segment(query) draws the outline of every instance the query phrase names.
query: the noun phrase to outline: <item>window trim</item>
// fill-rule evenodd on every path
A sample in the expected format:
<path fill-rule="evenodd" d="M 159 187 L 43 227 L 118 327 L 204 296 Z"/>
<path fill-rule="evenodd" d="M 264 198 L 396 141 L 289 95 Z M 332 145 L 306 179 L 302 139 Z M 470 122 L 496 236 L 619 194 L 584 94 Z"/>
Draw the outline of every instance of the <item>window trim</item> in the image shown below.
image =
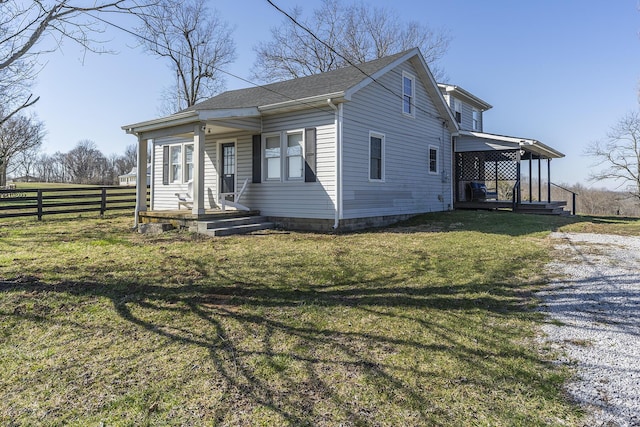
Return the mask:
<path fill-rule="evenodd" d="M 462 122 L 462 112 L 463 108 L 462 101 L 454 97 L 452 97 L 453 103 L 453 110 L 456 120 L 460 125 Z"/>
<path fill-rule="evenodd" d="M 440 157 L 439 153 L 440 149 L 438 146 L 434 145 L 429 145 L 428 148 L 428 173 L 432 175 L 437 175 L 440 171 Z M 435 151 L 435 161 L 436 169 L 434 172 L 431 168 L 431 154 L 432 150 Z"/>
<path fill-rule="evenodd" d="M 402 82 L 402 104 L 401 106 L 403 115 L 410 117 L 415 118 L 416 105 L 415 99 L 416 91 L 415 84 L 416 80 L 415 76 L 403 70 L 401 84 Z M 411 94 L 405 94 L 405 79 L 408 79 L 411 83 Z M 409 112 L 406 111 L 405 106 L 405 99 L 406 95 L 410 97 L 409 102 Z"/>
<path fill-rule="evenodd" d="M 262 182 L 282 182 L 283 178 L 283 172 L 282 174 L 283 164 L 283 158 L 282 147 L 283 143 L 282 132 L 272 132 L 270 133 L 266 133 L 262 135 L 262 146 L 261 153 L 263 169 L 262 178 Z M 279 156 L 277 157 L 279 160 L 279 176 L 276 178 L 269 178 L 268 173 L 269 170 L 268 165 L 268 158 L 266 157 L 267 141 L 268 138 L 276 137 L 276 135 L 279 139 L 280 144 L 279 147 Z"/>
<path fill-rule="evenodd" d="M 478 108 L 473 108 L 472 115 L 472 130 L 482 132 L 482 119 L 481 110 L 477 109 Z"/>
<path fill-rule="evenodd" d="M 386 137 L 383 133 L 375 131 L 369 131 L 368 150 L 368 178 L 369 182 L 385 182 L 385 155 Z M 381 148 L 380 171 L 380 178 L 371 178 L 372 169 L 371 171 L 372 151 L 372 146 L 371 142 L 374 137 L 381 140 Z"/>
<path fill-rule="evenodd" d="M 284 172 L 282 175 L 284 181 L 300 182 L 304 182 L 305 178 L 305 162 L 306 156 L 305 148 L 306 140 L 305 129 L 303 128 L 283 132 L 285 137 L 281 139 L 282 144 L 285 149 L 280 151 L 284 156 L 284 160 L 283 164 Z M 301 137 L 300 142 L 301 153 L 299 157 L 301 158 L 301 164 L 300 177 L 289 177 L 289 163 L 288 161 L 289 157 L 295 157 L 288 154 L 288 139 L 290 135 L 294 135 L 299 133 Z"/>
<path fill-rule="evenodd" d="M 169 184 L 177 184 L 184 183 L 184 177 L 183 164 L 184 152 L 183 148 L 184 144 L 180 143 L 181 144 L 169 144 Z M 173 155 L 175 149 L 179 149 L 180 151 L 179 157 L 176 162 L 174 162 Z M 175 164 L 181 168 L 175 174 L 174 169 Z"/>
<path fill-rule="evenodd" d="M 194 163 L 195 145 L 194 143 L 183 143 L 183 183 L 187 183 L 193 180 Z M 187 162 L 187 149 L 190 145 L 192 151 L 192 155 L 191 162 Z M 192 178 L 189 180 L 189 168 L 191 171 Z"/>

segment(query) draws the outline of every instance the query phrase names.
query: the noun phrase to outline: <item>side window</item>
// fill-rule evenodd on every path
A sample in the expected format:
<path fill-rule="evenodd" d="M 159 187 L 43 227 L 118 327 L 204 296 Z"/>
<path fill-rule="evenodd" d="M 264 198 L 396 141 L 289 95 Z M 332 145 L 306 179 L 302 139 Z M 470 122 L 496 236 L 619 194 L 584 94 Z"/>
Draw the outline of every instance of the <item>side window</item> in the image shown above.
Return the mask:
<path fill-rule="evenodd" d="M 170 182 L 180 182 L 182 179 L 181 171 L 182 171 L 182 145 L 174 145 L 170 147 Z"/>
<path fill-rule="evenodd" d="M 453 106 L 454 114 L 458 123 L 462 123 L 462 103 L 460 100 L 453 98 Z"/>
<path fill-rule="evenodd" d="M 265 136 L 264 149 L 264 160 L 265 180 L 280 180 L 281 176 L 281 143 L 280 134 L 273 135 L 269 135 Z"/>
<path fill-rule="evenodd" d="M 193 160 L 194 144 L 185 144 L 185 165 L 184 172 L 185 170 L 184 182 L 188 182 L 193 180 L 193 171 L 194 165 Z"/>
<path fill-rule="evenodd" d="M 402 95 L 403 108 L 403 113 L 410 116 L 415 117 L 415 77 L 403 71 L 402 79 L 403 97 Z"/>
<path fill-rule="evenodd" d="M 474 108 L 473 111 L 473 130 L 476 131 L 482 131 L 481 120 L 481 112 L 478 110 Z"/>
<path fill-rule="evenodd" d="M 435 146 L 429 146 L 429 173 L 432 174 L 437 174 L 439 169 L 438 164 L 438 148 Z"/>
<path fill-rule="evenodd" d="M 286 178 L 289 180 L 301 180 L 304 176 L 303 141 L 303 136 L 302 131 L 298 132 L 287 134 L 286 166 Z"/>
<path fill-rule="evenodd" d="M 384 135 L 375 133 L 370 133 L 369 160 L 369 180 L 378 180 L 380 181 L 384 179 Z"/>

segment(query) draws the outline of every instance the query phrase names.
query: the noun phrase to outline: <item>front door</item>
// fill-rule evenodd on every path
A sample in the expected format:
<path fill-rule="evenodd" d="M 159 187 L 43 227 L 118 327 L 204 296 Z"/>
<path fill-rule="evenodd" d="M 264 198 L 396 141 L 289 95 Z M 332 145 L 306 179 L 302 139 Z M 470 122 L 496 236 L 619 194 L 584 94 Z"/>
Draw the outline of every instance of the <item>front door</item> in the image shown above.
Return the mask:
<path fill-rule="evenodd" d="M 221 145 L 221 174 L 220 178 L 221 186 L 221 193 L 233 193 L 235 190 L 235 143 L 225 143 Z M 227 196 L 230 201 L 233 196 Z"/>

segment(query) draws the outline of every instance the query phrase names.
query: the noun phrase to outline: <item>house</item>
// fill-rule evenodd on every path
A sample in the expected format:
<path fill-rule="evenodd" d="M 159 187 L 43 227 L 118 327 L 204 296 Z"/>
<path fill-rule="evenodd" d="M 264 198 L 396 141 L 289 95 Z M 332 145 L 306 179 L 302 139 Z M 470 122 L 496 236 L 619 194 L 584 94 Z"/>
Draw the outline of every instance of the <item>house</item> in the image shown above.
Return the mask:
<path fill-rule="evenodd" d="M 123 130 L 138 137 L 138 164 L 146 165 L 147 149 L 151 143 L 151 201 L 147 207 L 145 190 L 138 185 L 136 219 L 144 222 L 150 212 L 179 213 L 177 195 L 192 190 L 189 216 L 197 220 L 219 210 L 223 194 L 231 194 L 244 187 L 241 203 L 284 228 L 328 231 L 334 229 L 345 230 L 384 225 L 422 213 L 453 209 L 462 179 L 454 178 L 454 144 L 475 153 L 493 146 L 492 135 L 481 133 L 482 112 L 491 106 L 459 88 L 438 85 L 418 49 L 412 49 L 391 56 L 321 74 L 255 87 L 225 92 L 171 116 L 123 126 Z M 507 141 L 499 141 L 495 148 L 516 149 Z M 468 121 L 470 130 L 463 129 Z"/>
<path fill-rule="evenodd" d="M 137 166 L 132 168 L 130 172 L 126 174 L 118 176 L 119 184 L 121 186 L 136 186 L 137 182 Z M 150 187 L 151 179 L 151 164 L 147 164 L 146 181 L 146 185 Z"/>

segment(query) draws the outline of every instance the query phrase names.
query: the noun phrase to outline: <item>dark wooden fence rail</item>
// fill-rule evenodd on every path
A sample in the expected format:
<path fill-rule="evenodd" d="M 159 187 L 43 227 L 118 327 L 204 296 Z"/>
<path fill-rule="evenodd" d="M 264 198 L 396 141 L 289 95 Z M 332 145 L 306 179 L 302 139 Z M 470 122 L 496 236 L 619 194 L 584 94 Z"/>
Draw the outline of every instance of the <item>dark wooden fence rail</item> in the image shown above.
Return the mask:
<path fill-rule="evenodd" d="M 135 210 L 136 192 L 136 187 L 114 186 L 103 186 L 101 187 L 72 187 L 29 189 L 0 189 L 0 218 L 14 217 L 37 216 L 39 221 L 45 215 L 97 212 L 102 216 L 106 211 L 127 210 Z"/>

